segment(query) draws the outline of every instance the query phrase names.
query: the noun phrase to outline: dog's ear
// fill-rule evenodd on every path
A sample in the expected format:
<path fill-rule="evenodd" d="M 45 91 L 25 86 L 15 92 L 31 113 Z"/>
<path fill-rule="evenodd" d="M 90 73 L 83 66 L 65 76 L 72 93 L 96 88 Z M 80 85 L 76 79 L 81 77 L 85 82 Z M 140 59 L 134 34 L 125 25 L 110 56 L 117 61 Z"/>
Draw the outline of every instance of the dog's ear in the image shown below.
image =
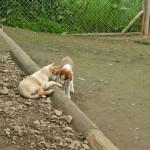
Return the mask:
<path fill-rule="evenodd" d="M 65 75 L 67 79 L 68 80 L 72 80 L 72 76 L 73 76 L 72 72 L 69 71 L 63 68 L 62 68 L 59 70 L 61 75 Z"/>
<path fill-rule="evenodd" d="M 52 73 L 56 75 L 60 74 L 60 67 L 58 66 L 52 66 L 49 68 Z"/>

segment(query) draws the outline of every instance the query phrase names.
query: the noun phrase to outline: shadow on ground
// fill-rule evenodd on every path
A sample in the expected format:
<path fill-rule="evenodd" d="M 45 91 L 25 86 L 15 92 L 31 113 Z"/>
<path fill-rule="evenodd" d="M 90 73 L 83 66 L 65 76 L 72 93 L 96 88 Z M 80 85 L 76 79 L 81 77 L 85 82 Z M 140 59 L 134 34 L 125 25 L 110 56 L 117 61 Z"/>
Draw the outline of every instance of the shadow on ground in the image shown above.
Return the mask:
<path fill-rule="evenodd" d="M 59 63 L 61 58 L 66 55 L 70 55 L 75 61 L 75 94 L 73 97 L 73 101 L 92 119 L 112 142 L 121 150 L 149 150 L 150 148 L 150 106 L 150 45 L 136 42 L 131 38 L 125 37 L 121 38 L 117 37 L 104 38 L 96 36 L 87 37 L 73 36 L 67 36 L 45 33 L 36 33 L 15 28 L 5 28 L 5 30 L 32 58 L 35 61 L 41 66 L 43 66 L 49 63 L 54 62 Z"/>

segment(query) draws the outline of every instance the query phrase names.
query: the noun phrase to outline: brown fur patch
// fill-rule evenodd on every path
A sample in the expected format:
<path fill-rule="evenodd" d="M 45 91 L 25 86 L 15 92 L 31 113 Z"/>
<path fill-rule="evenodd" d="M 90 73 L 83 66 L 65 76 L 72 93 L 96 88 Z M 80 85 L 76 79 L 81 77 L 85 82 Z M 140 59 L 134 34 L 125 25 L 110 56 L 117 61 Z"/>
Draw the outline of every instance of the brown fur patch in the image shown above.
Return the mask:
<path fill-rule="evenodd" d="M 59 69 L 59 74 L 62 75 L 66 75 L 64 76 L 68 79 L 67 80 L 69 79 L 70 80 L 72 80 L 72 72 L 69 71 L 64 68 L 60 68 L 62 69 Z"/>

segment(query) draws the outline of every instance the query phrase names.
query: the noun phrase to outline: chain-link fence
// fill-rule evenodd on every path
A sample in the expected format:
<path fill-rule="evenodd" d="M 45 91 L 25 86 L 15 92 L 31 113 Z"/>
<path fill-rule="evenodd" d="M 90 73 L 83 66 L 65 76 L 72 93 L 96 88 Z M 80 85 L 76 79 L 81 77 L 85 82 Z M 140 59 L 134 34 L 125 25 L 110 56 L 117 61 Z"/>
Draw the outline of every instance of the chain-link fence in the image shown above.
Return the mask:
<path fill-rule="evenodd" d="M 36 31 L 62 32 L 120 32 L 129 22 L 141 9 L 142 4 L 141 0 L 84 0 L 0 0 L 0 23 L 6 25 L 16 26 L 29 29 Z M 140 18 L 135 25 L 129 31 L 139 31 L 140 23 Z"/>

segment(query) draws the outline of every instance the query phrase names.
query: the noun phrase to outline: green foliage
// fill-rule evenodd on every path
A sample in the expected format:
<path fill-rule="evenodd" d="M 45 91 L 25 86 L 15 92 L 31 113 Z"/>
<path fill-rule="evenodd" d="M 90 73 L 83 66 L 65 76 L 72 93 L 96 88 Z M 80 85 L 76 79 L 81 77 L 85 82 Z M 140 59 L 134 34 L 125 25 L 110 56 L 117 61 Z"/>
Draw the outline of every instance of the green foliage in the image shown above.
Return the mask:
<path fill-rule="evenodd" d="M 132 1 L 126 0 L 0 0 L 0 19 L 3 24 L 7 25 L 16 26 L 33 30 L 34 31 L 40 31 L 59 32 L 57 33 L 66 32 L 117 32 L 122 30 L 128 23 L 138 12 L 141 8 L 141 0 L 136 0 Z M 139 20 L 131 30 L 132 31 L 139 31 Z"/>

